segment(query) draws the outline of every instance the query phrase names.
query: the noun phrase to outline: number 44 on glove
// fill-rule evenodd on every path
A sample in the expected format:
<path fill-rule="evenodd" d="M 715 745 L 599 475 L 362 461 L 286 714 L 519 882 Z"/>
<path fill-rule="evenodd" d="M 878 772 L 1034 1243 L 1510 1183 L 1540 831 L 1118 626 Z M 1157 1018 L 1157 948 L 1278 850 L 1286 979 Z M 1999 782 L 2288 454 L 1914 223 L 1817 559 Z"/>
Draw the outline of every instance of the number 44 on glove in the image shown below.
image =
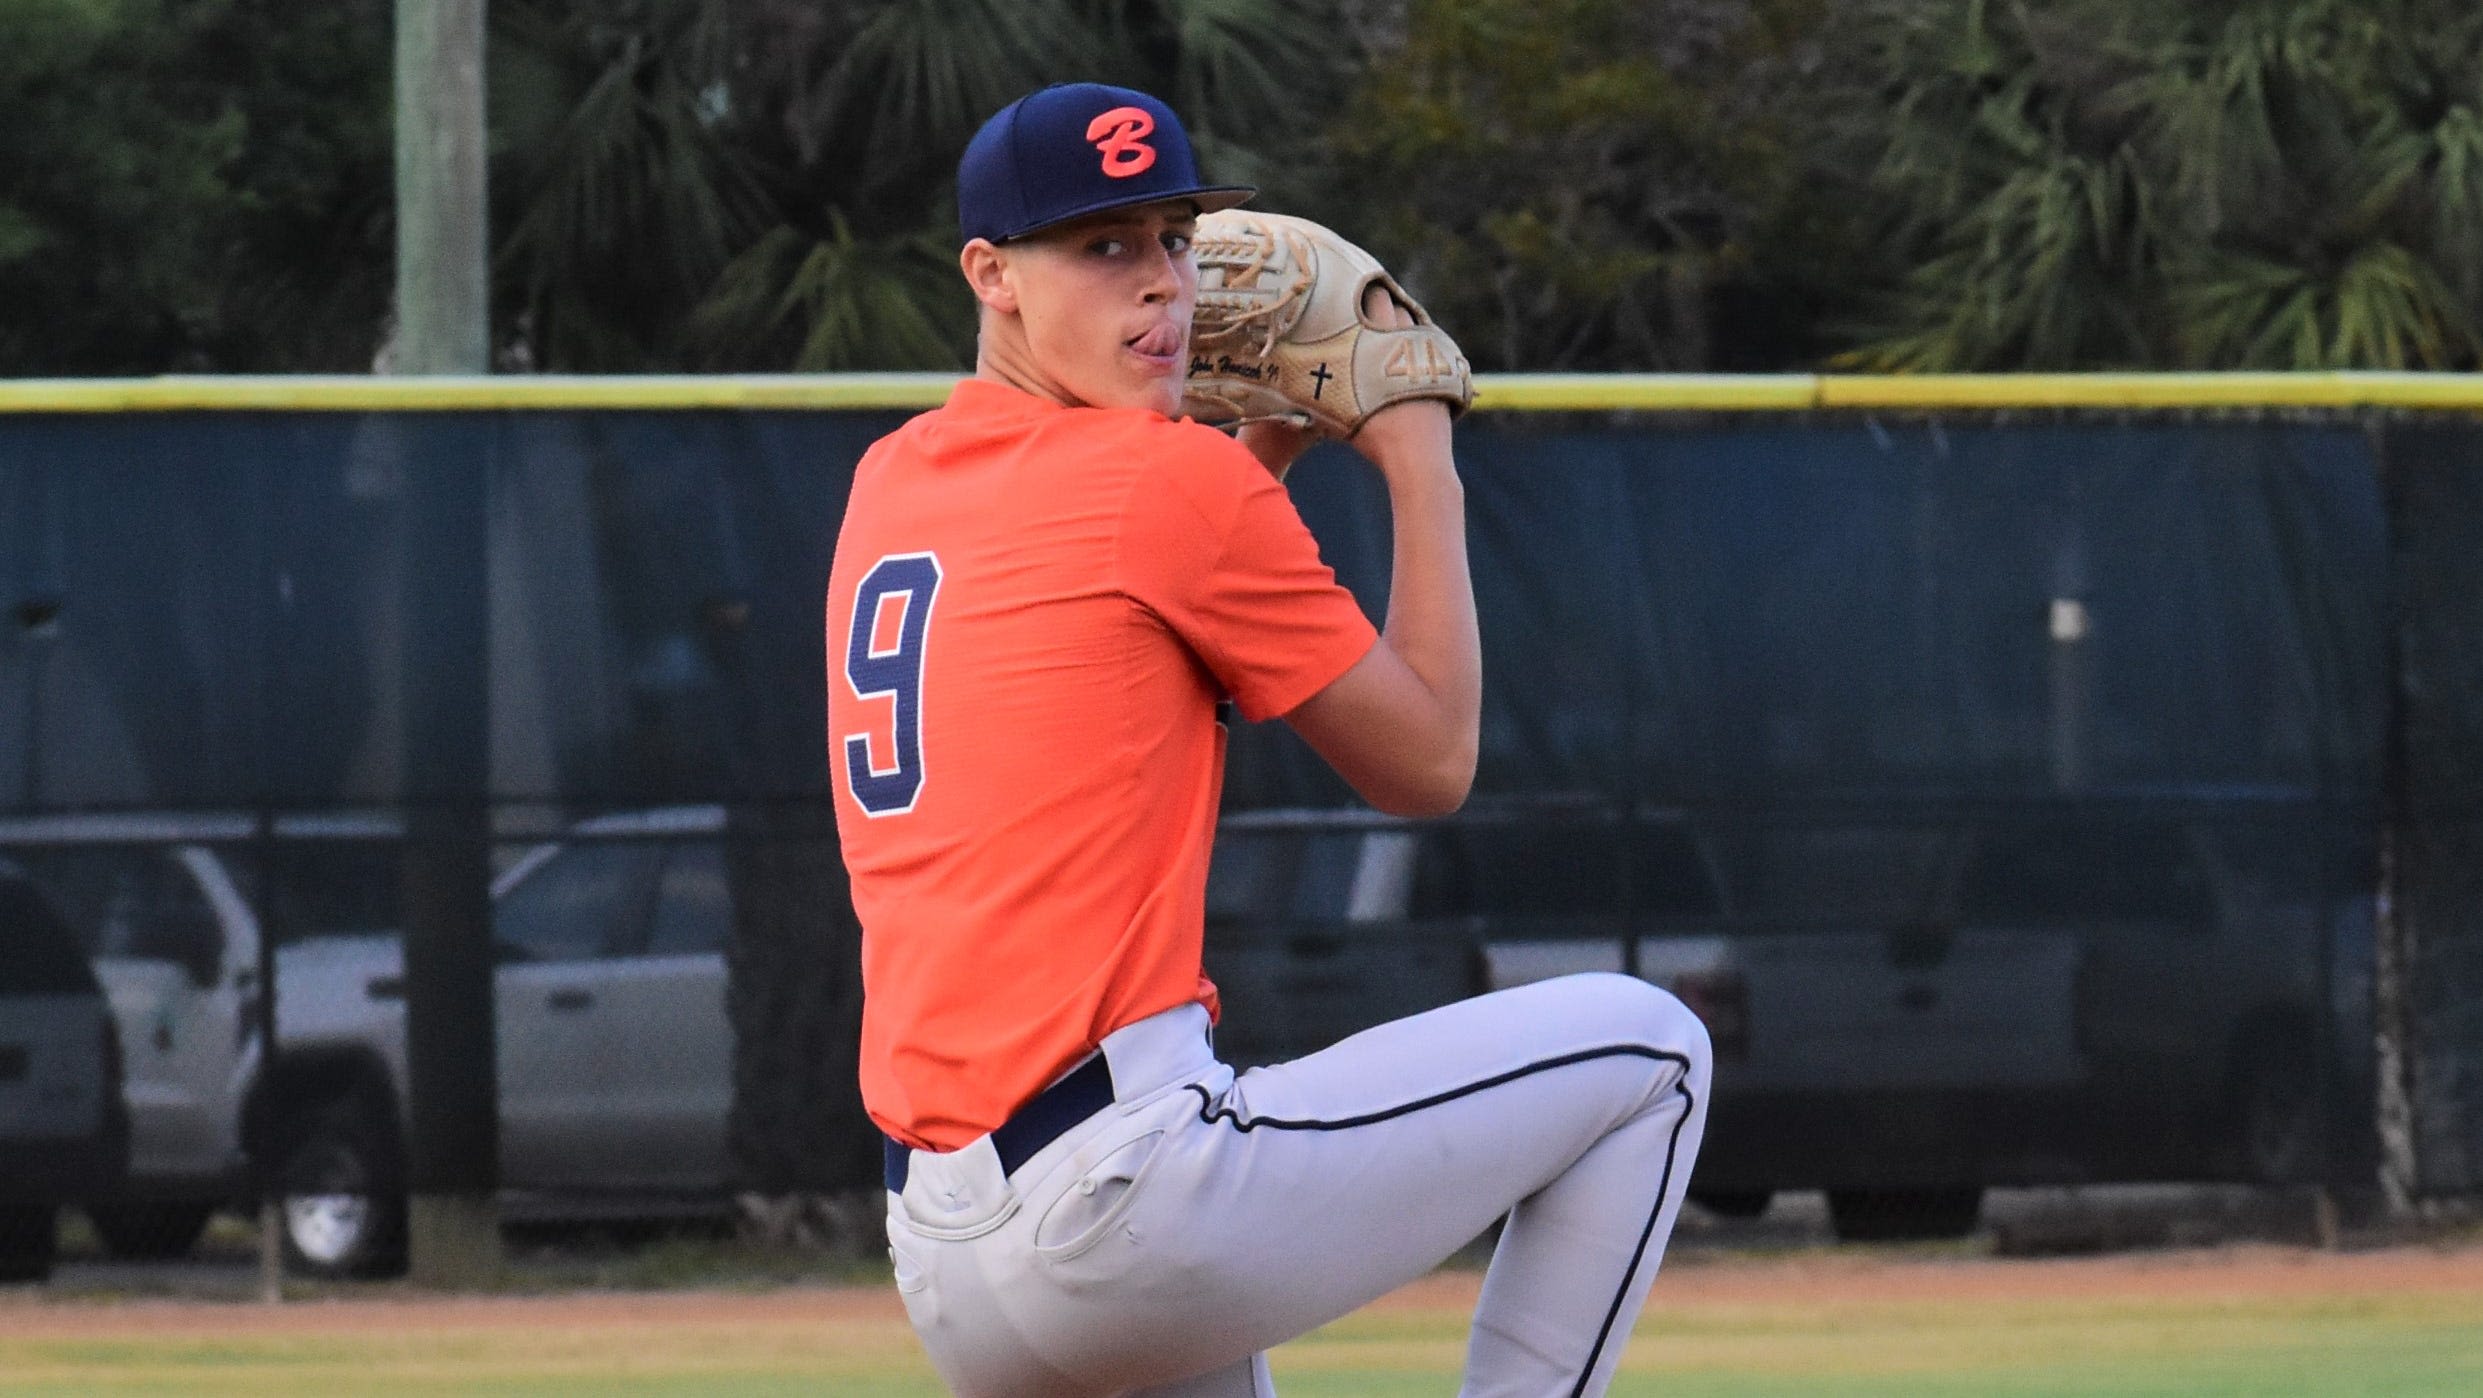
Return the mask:
<path fill-rule="evenodd" d="M 1294 217 L 1237 209 L 1203 214 L 1193 244 L 1199 276 L 1183 411 L 1200 422 L 1224 426 L 1277 419 L 1337 440 L 1351 438 L 1371 415 L 1400 400 L 1437 398 L 1459 413 L 1474 400 L 1469 362 L 1453 341 L 1371 255 L 1320 224 Z M 1413 321 L 1402 327 L 1374 324 L 1365 313 L 1365 294 L 1374 284 L 1385 288 Z"/>

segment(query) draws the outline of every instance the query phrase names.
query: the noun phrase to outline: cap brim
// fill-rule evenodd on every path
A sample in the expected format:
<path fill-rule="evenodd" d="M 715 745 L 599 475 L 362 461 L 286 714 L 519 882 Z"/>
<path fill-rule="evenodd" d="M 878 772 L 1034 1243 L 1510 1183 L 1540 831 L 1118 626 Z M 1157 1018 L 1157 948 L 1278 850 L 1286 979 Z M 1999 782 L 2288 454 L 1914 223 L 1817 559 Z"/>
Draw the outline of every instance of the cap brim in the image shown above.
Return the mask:
<path fill-rule="evenodd" d="M 1041 222 L 1005 232 L 991 241 L 1000 242 L 1025 237 L 1090 215 L 1115 209 L 1182 200 L 1194 201 L 1202 214 L 1235 207 L 1245 203 L 1259 192 L 1256 186 L 1224 185 L 1148 193 L 1131 197 L 1102 200 L 1059 213 Z"/>

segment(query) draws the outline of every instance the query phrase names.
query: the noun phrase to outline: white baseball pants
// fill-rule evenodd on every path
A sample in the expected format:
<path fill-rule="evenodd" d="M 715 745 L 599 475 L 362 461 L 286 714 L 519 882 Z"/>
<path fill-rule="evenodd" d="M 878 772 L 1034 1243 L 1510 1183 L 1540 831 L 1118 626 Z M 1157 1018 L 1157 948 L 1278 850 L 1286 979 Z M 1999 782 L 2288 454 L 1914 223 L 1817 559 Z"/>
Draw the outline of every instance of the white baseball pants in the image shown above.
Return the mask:
<path fill-rule="evenodd" d="M 892 1256 L 908 1316 L 944 1380 L 960 1398 L 1272 1398 L 1264 1350 L 1350 1312 L 1430 1270 L 1506 1214 L 1472 1327 L 1462 1393 L 1472 1398 L 1573 1398 L 1605 1392 L 1674 1226 L 1703 1132 L 1712 1063 L 1705 1027 L 1669 993 L 1628 976 L 1589 973 L 1498 992 L 1374 1028 L 1302 1059 L 1236 1074 L 1212 1057 L 1204 1009 L 1188 1005 L 1124 1028 L 1103 1043 L 1117 1099 L 1003 1176 L 988 1137 L 952 1153 L 913 1152 L 903 1195 L 889 1195 Z"/>

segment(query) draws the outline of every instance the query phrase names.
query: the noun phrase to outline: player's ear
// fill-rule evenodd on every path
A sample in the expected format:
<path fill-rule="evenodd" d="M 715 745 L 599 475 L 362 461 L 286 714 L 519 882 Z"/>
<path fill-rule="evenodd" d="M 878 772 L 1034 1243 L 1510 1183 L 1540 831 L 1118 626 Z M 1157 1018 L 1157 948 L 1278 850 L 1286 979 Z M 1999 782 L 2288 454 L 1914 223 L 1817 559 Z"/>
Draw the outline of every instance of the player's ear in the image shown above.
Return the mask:
<path fill-rule="evenodd" d="M 1009 315 L 1017 310 L 1017 294 L 1007 251 L 986 239 L 976 238 L 966 244 L 960 254 L 961 271 L 979 301 L 990 309 Z"/>

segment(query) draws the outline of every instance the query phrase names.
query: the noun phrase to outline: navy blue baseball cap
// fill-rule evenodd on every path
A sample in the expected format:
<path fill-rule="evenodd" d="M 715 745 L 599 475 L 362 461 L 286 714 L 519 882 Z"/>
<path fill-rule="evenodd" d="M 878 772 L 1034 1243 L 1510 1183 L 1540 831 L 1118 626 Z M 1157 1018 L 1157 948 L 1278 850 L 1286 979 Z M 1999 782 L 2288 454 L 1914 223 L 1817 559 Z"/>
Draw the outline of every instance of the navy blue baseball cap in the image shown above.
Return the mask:
<path fill-rule="evenodd" d="M 1203 212 L 1240 205 L 1258 192 L 1252 186 L 1207 184 L 1200 179 L 1191 145 L 1177 116 L 1160 100 L 1135 90 L 1094 83 L 1052 85 L 1015 101 L 989 119 L 970 142 L 958 167 L 958 205 L 962 237 L 1001 242 L 1102 210 L 1175 198 L 1191 198 Z"/>

